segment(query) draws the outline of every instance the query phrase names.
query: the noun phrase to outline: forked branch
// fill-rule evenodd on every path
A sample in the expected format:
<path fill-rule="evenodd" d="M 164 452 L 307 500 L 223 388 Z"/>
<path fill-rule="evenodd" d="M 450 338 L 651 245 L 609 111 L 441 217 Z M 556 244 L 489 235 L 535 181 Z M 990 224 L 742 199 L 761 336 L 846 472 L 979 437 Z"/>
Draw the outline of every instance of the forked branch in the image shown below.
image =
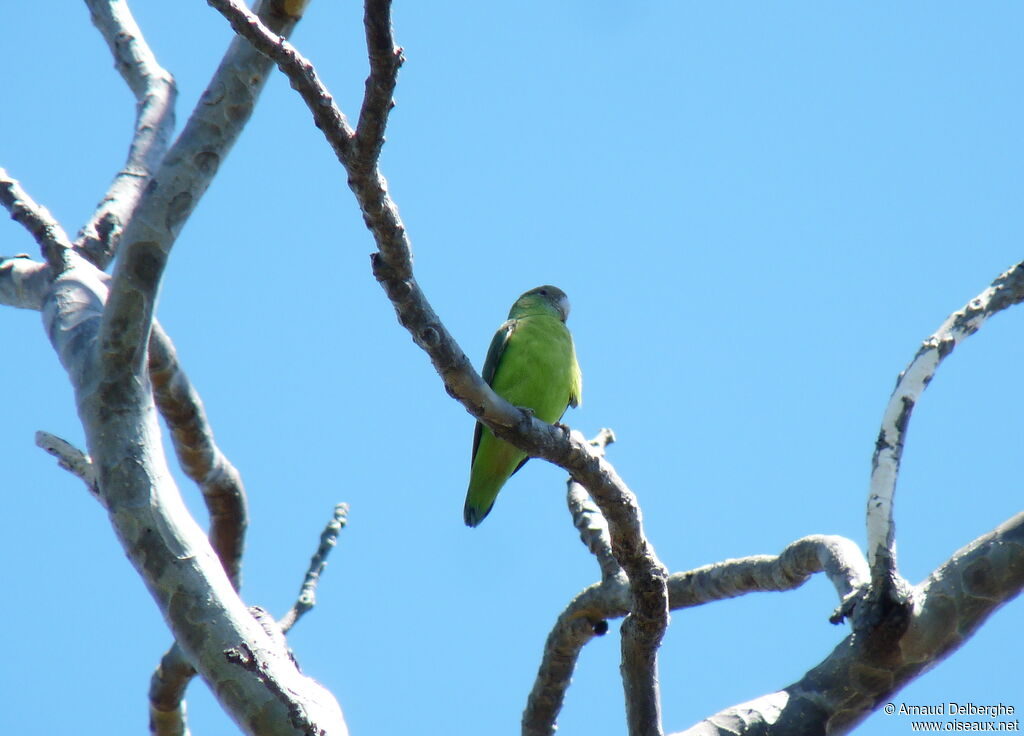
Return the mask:
<path fill-rule="evenodd" d="M 907 428 L 915 405 L 933 377 L 939 365 L 960 343 L 979 329 L 989 317 L 1024 300 L 1024 262 L 1017 264 L 994 280 L 989 287 L 959 310 L 950 315 L 934 334 L 925 340 L 913 359 L 900 375 L 885 410 L 873 457 L 867 513 L 868 541 L 868 558 L 871 568 L 872 588 L 876 595 L 885 595 L 901 587 L 896 558 L 893 502 Z"/>
<path fill-rule="evenodd" d="M 793 542 L 777 555 L 760 555 L 720 562 L 668 576 L 670 610 L 678 610 L 741 596 L 749 593 L 791 590 L 801 586 L 814 574 L 824 572 L 833 584 L 841 601 L 866 582 L 868 574 L 867 564 L 858 547 L 850 540 L 836 536 L 814 535 Z M 580 592 L 561 613 L 547 639 L 538 673 L 523 714 L 522 729 L 523 736 L 552 736 L 556 729 L 556 722 L 580 652 L 591 639 L 607 631 L 607 620 L 628 615 L 631 604 L 628 584 L 622 575 L 612 575 Z"/>
<path fill-rule="evenodd" d="M 938 567 L 925 581 L 911 590 L 906 626 L 897 642 L 879 641 L 877 637 L 850 634 L 821 663 L 784 689 L 723 710 L 675 736 L 751 736 L 770 733 L 785 734 L 827 733 L 839 736 L 850 732 L 879 706 L 925 671 L 943 660 L 968 640 L 994 611 L 1019 594 L 1024 586 L 1024 512 L 952 554 L 949 560 Z"/>
<path fill-rule="evenodd" d="M 173 77 L 161 67 L 138 27 L 125 0 L 86 0 L 93 22 L 109 46 L 116 68 L 136 98 L 136 118 L 133 136 L 125 165 L 117 174 L 92 217 L 81 230 L 74 246 L 85 258 L 102 270 L 112 261 L 123 229 L 130 220 L 152 173 L 160 163 L 167 149 L 174 126 L 174 108 L 177 92 Z"/>

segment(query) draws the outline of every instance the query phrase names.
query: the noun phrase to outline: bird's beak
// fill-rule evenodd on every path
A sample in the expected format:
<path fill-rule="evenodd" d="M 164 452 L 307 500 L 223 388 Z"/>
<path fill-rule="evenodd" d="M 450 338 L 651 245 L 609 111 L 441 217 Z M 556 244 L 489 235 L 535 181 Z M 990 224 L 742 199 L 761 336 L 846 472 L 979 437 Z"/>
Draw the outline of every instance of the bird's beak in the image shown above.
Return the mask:
<path fill-rule="evenodd" d="M 567 296 L 562 296 L 558 301 L 557 305 L 562 314 L 563 322 L 567 320 L 571 309 L 571 305 Z"/>

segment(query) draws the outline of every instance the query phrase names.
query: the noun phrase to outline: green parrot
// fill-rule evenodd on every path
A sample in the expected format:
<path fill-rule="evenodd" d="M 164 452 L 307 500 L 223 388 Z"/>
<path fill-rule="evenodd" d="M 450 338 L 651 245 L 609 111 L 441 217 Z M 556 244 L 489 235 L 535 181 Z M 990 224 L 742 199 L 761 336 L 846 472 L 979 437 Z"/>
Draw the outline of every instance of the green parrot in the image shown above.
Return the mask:
<path fill-rule="evenodd" d="M 558 421 L 569 405 L 576 407 L 581 401 L 582 379 L 571 335 L 565 324 L 570 308 L 566 294 L 556 287 L 548 285 L 535 288 L 521 295 L 512 306 L 507 320 L 494 335 L 485 360 L 482 377 L 497 394 L 515 406 L 531 409 L 536 417 L 549 424 Z M 466 526 L 475 527 L 488 515 L 502 486 L 528 459 L 527 454 L 497 437 L 479 421 L 475 428 L 472 450 L 470 478 L 464 510 Z"/>

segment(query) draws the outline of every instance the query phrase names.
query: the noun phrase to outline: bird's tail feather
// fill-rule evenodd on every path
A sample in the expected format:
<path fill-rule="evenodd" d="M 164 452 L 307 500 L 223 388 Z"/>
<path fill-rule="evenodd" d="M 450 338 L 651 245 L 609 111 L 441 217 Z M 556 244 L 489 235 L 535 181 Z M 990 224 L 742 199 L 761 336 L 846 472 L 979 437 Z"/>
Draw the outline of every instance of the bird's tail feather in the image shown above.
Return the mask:
<path fill-rule="evenodd" d="M 466 525 L 470 527 L 475 527 L 479 525 L 490 512 L 494 504 L 494 498 L 485 506 L 478 504 L 474 504 L 470 496 L 468 494 L 466 500 L 464 507 L 464 520 Z"/>

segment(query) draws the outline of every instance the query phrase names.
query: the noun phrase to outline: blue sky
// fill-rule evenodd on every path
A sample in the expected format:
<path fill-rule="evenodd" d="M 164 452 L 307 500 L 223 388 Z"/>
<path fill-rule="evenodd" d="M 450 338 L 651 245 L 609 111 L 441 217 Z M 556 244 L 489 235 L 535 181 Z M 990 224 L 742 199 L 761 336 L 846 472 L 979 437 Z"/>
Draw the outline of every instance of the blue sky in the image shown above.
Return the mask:
<path fill-rule="evenodd" d="M 1013 3 L 713 3 L 637 2 L 412 3 L 395 0 L 396 37 L 407 53 L 382 164 L 416 249 L 416 275 L 437 311 L 470 357 L 482 362 L 490 337 L 518 293 L 547 282 L 567 290 L 584 382 L 584 403 L 565 420 L 588 435 L 607 425 L 619 434 L 609 458 L 640 499 L 651 542 L 673 572 L 748 554 L 773 553 L 807 533 L 842 534 L 864 545 L 864 511 L 873 442 L 892 384 L 923 338 L 1021 256 L 1023 7 Z M 351 517 L 319 590 L 319 605 L 289 637 L 304 670 L 336 693 L 354 733 L 515 734 L 547 632 L 563 605 L 599 575 L 564 511 L 564 472 L 535 460 L 509 483 L 484 525 L 469 531 L 461 518 L 473 426 L 397 321 L 368 267 L 372 244 L 338 165 L 296 95 L 275 75 L 244 135 L 173 248 L 158 313 L 206 404 L 218 441 L 246 479 L 252 514 L 245 568 L 244 599 L 281 615 L 291 604 L 320 531 L 338 500 L 351 503 Z M 0 686 L 17 706 L 0 711 L 0 731 L 87 734 L 135 734 L 145 730 L 147 681 L 170 637 L 96 502 L 32 443 L 37 428 L 83 443 L 68 384 L 35 314 L 4 308 L 0 453 L 6 509 L 0 524 L 8 556 Z M 1024 355 L 1024 311 L 997 316 L 946 360 L 913 417 L 895 504 L 902 573 L 916 584 L 952 552 L 1020 510 L 1019 366 Z M 88 216 L 124 158 L 135 110 L 83 5 L 45 0 L 6 13 L 8 73 L 0 76 L 0 162 L 73 233 Z M 799 591 L 749 596 L 675 614 L 660 658 L 666 729 L 681 729 L 718 709 L 784 687 L 824 658 L 848 631 L 826 621 L 837 600 L 826 580 L 816 578 Z M 953 656 L 895 697 L 897 702 L 1024 705 L 1014 601 Z M 138 0 L 131 5 L 152 47 L 180 84 L 179 123 L 186 118 L 231 36 L 226 23 L 203 3 Z M 365 74 L 359 4 L 319 1 L 293 37 L 351 116 L 357 112 Z M 624 733 L 616 625 L 585 649 L 560 722 L 565 733 Z M 194 734 L 229 732 L 230 726 L 199 682 L 188 693 Z M 23 230 L 0 221 L 0 253 L 36 252 Z M 908 720 L 875 714 L 863 733 L 906 733 Z M 183 481 L 185 501 L 205 520 L 198 493 Z"/>

